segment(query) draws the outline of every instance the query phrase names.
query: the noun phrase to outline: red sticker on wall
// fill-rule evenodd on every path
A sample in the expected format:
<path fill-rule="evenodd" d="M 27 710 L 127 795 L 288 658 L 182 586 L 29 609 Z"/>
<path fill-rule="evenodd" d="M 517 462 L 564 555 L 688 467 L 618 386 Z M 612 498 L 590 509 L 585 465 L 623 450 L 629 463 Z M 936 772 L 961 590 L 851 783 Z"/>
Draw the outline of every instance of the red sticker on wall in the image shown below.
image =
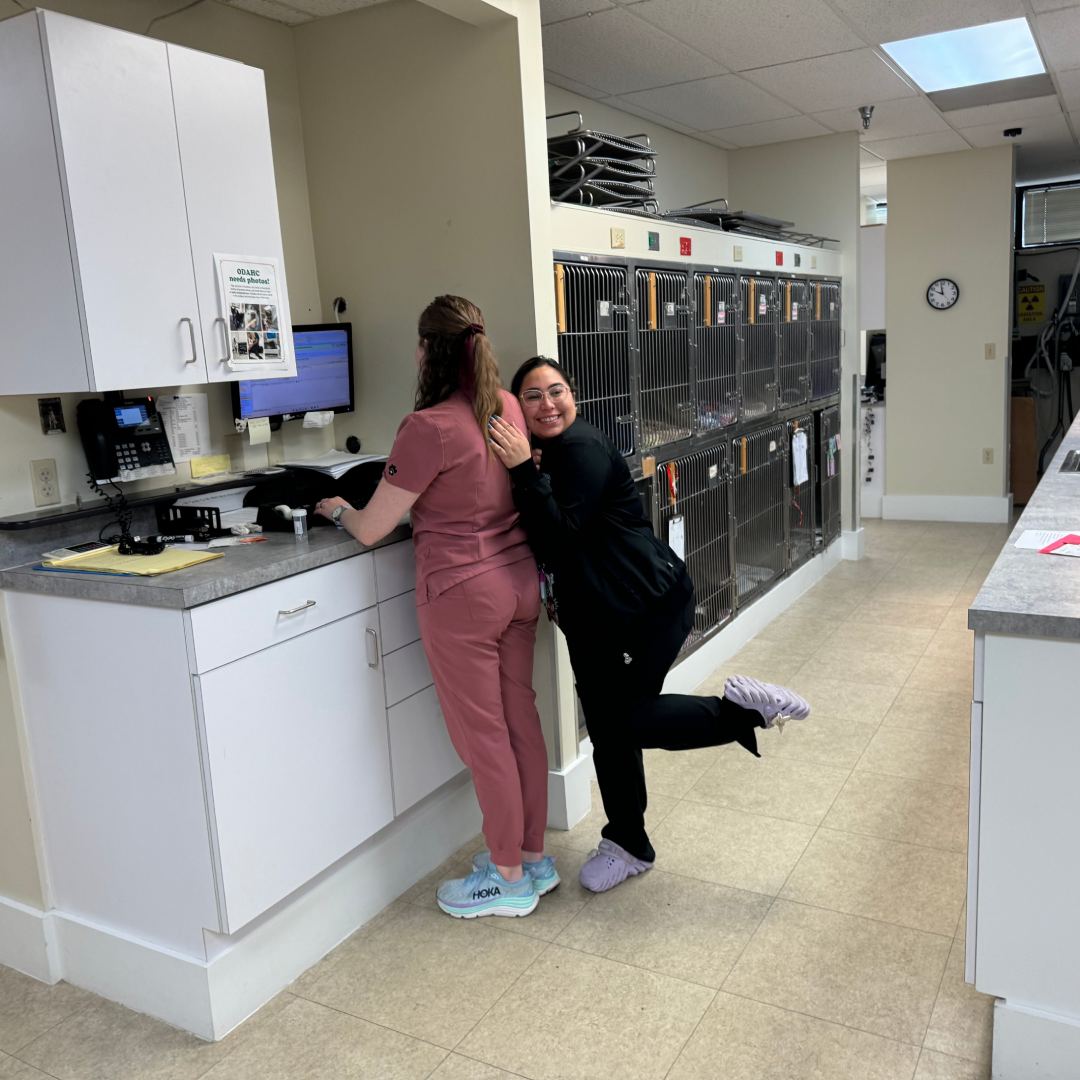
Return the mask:
<path fill-rule="evenodd" d="M 680 237 L 679 243 L 680 245 L 680 255 L 685 256 L 690 256 L 692 251 L 692 241 L 690 237 Z"/>
<path fill-rule="evenodd" d="M 784 253 L 778 249 L 775 253 L 775 264 L 778 266 L 782 266 L 784 263 Z"/>

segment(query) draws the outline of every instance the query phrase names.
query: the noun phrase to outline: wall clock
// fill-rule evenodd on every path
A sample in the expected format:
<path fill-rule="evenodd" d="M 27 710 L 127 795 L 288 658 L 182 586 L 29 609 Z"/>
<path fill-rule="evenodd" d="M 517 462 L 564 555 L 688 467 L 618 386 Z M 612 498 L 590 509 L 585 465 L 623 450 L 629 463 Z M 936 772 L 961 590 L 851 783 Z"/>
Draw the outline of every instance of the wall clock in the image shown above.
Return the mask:
<path fill-rule="evenodd" d="M 926 298 L 929 305 L 933 308 L 939 310 L 946 310 L 955 305 L 959 297 L 959 289 L 956 282 L 948 278 L 939 278 L 932 282 L 927 289 Z"/>

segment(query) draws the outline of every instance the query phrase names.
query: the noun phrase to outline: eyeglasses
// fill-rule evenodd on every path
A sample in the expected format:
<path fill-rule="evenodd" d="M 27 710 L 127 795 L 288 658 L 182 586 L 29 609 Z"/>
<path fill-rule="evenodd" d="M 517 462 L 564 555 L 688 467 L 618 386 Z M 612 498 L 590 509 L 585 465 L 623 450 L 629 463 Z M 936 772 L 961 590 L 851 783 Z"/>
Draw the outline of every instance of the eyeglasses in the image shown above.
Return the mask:
<path fill-rule="evenodd" d="M 546 390 L 539 388 L 531 388 L 523 391 L 520 395 L 522 402 L 531 406 L 538 406 L 543 400 L 545 396 L 554 404 L 566 397 L 570 392 L 567 386 L 559 382 L 550 386 Z"/>

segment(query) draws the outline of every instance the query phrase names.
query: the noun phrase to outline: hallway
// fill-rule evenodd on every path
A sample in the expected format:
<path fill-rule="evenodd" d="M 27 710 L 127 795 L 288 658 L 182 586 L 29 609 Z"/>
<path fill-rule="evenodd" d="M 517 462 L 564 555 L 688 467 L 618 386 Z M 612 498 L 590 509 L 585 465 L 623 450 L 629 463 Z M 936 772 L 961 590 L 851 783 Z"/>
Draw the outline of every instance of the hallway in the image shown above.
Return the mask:
<path fill-rule="evenodd" d="M 592 895 L 577 885 L 577 871 L 598 838 L 603 816 L 595 790 L 593 814 L 569 832 L 548 832 L 564 882 L 528 919 L 449 920 L 435 908 L 432 892 L 440 879 L 465 873 L 478 839 L 401 897 L 225 1040 L 211 1045 L 64 984 L 51 988 L 0 967 L 0 1077 L 4 1080 L 488 1080 L 616 1080 L 988 1080 L 992 1002 L 963 983 L 968 747 L 972 649 L 965 613 L 1008 534 L 1009 526 L 866 521 L 867 558 L 841 564 L 705 683 L 713 693 L 736 671 L 791 685 L 812 703 L 812 718 L 760 736 L 761 762 L 733 746 L 678 754 L 647 751 L 650 834 L 658 854 L 656 869 L 606 894 Z"/>

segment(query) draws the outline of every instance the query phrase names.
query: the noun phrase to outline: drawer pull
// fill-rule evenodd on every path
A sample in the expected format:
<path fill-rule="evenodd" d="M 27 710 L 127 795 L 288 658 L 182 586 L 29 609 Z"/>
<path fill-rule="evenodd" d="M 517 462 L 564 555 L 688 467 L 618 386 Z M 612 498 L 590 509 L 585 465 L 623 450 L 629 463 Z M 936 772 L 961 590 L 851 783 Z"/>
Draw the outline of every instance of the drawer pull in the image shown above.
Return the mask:
<path fill-rule="evenodd" d="M 317 601 L 313 600 L 309 600 L 302 604 L 290 609 L 279 609 L 278 614 L 281 616 L 290 616 L 310 608 L 316 606 Z"/>
<path fill-rule="evenodd" d="M 379 645 L 377 632 L 372 628 L 368 627 L 365 632 L 368 651 L 368 666 L 373 669 L 378 668 L 379 649 Z"/>

